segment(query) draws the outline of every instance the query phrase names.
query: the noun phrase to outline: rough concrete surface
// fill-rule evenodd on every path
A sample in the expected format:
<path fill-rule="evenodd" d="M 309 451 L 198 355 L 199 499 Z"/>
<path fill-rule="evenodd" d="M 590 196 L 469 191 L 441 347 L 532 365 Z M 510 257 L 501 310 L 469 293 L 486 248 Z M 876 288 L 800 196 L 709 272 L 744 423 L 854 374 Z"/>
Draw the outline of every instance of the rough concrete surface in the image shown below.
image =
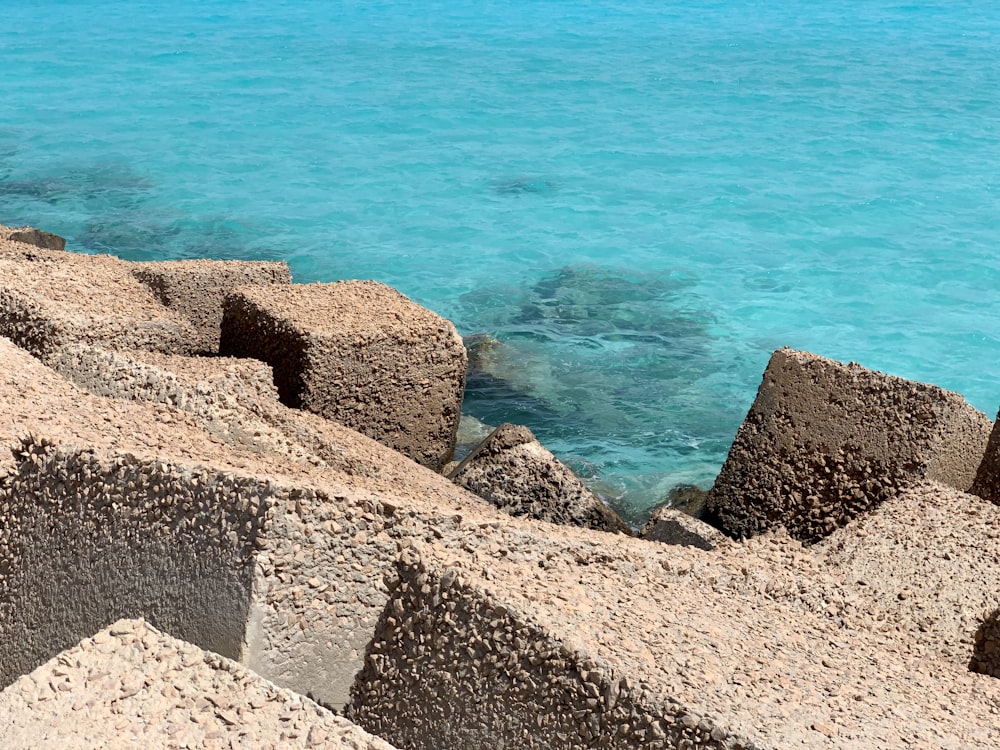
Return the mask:
<path fill-rule="evenodd" d="M 129 271 L 129 264 L 109 256 L 91 256 L 53 251 L 10 240 L 0 239 L 0 335 L 8 338 L 45 361 L 63 346 L 73 343 L 86 343 L 112 348 L 133 348 L 184 354 L 193 351 L 194 330 L 185 317 L 163 306 Z"/>
<path fill-rule="evenodd" d="M 497 428 L 450 473 L 451 480 L 513 516 L 524 516 L 560 524 L 570 524 L 597 530 L 632 534 L 631 529 L 625 522 L 537 440 L 529 428 L 507 423 Z"/>
<path fill-rule="evenodd" d="M 357 750 L 391 750 L 391 746 L 303 697 L 279 688 L 230 660 L 165 635 L 141 620 L 120 620 L 21 677 L 0 694 L 0 745 L 7 750 L 110 748 L 244 748 L 315 747 Z"/>
<path fill-rule="evenodd" d="M 710 550 L 727 540 L 726 536 L 713 527 L 683 512 L 668 506 L 661 506 L 654 511 L 645 525 L 640 529 L 638 536 L 643 539 L 670 544 L 695 547 Z"/>
<path fill-rule="evenodd" d="M 222 318 L 223 302 L 226 295 L 237 287 L 246 285 L 291 284 L 291 273 L 285 262 L 200 260 L 191 260 L 136 263 L 130 269 L 136 278 L 150 288 L 163 304 L 184 314 L 195 326 L 198 339 L 197 350 L 203 353 L 218 354 Z"/>
<path fill-rule="evenodd" d="M 772 355 L 755 401 L 740 428 L 722 470 L 709 494 L 707 520 L 733 537 L 746 538 L 781 525 L 802 541 L 815 542 L 886 499 L 908 484 L 929 479 L 968 491 L 985 451 L 993 422 L 967 404 L 958 394 L 806 353 L 783 348 Z"/>
<path fill-rule="evenodd" d="M 529 546 L 511 530 L 499 551 L 430 543 L 403 557 L 400 575 L 354 689 L 348 717 L 400 747 L 669 748 L 1000 748 L 1000 682 L 910 651 L 897 641 L 869 631 L 844 628 L 797 602 L 775 601 L 762 585 L 768 559 L 738 552 L 732 559 L 698 550 L 609 537 L 601 546 L 570 538 L 535 539 Z M 790 547 L 777 546 L 770 561 L 788 564 Z"/>
<path fill-rule="evenodd" d="M 453 454 L 465 383 L 466 351 L 453 325 L 390 288 L 375 282 L 352 281 L 326 284 L 244 287 L 227 297 L 222 327 L 221 354 L 258 358 L 272 365 L 281 398 L 287 405 L 304 408 L 353 428 L 435 470 L 445 465 Z"/>

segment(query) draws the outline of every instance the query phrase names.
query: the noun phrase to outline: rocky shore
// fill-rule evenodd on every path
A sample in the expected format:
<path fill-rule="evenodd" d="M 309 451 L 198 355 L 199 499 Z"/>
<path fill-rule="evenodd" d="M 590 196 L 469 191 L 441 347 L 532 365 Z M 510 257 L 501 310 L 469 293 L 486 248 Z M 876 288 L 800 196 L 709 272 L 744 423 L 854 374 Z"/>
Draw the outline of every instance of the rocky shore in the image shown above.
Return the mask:
<path fill-rule="evenodd" d="M 1000 748 L 1000 439 L 991 420 L 950 392 L 790 349 L 774 352 L 756 398 L 698 518 L 665 506 L 636 533 L 521 426 L 501 425 L 459 464 L 452 464 L 468 358 L 454 325 L 376 282 L 294 285 L 284 263 L 215 261 L 137 263 L 66 252 L 59 238 L 31 228 L 0 228 L 0 493 L 0 743 L 1 747 L 660 748 Z"/>

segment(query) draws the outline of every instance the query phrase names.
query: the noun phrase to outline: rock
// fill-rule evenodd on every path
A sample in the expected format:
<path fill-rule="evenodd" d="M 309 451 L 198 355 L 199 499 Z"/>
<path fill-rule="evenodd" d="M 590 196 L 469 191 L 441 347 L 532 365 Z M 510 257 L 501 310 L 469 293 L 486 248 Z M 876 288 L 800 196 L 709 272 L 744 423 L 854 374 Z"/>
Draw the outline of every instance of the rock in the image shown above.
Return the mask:
<path fill-rule="evenodd" d="M 185 315 L 194 325 L 198 335 L 197 350 L 202 353 L 217 354 L 219 349 L 223 302 L 226 295 L 238 286 L 250 285 L 291 284 L 291 275 L 288 266 L 284 262 L 190 260 L 136 263 L 131 266 L 132 275 L 150 288 L 163 304 Z"/>
<path fill-rule="evenodd" d="M 505 424 L 495 430 L 454 469 L 450 475 L 453 481 L 513 516 L 525 516 L 554 523 L 574 525 L 599 530 L 631 534 L 631 529 L 565 466 L 540 444 L 527 427 Z"/>
<path fill-rule="evenodd" d="M 8 230 L 6 234 L 7 239 L 13 241 L 33 245 L 45 249 L 59 251 L 65 251 L 66 240 L 63 237 L 31 227 L 27 227 L 16 228 Z"/>
<path fill-rule="evenodd" d="M 973 654 L 970 665 L 971 671 L 991 676 L 1000 679 L 1000 609 L 996 609 L 986 616 L 976 633 Z"/>
<path fill-rule="evenodd" d="M 680 484 L 671 489 L 664 504 L 694 518 L 700 518 L 704 512 L 707 500 L 708 492 L 700 487 L 689 484 Z"/>
<path fill-rule="evenodd" d="M 637 536 L 643 539 L 670 544 L 695 547 L 706 550 L 711 550 L 728 539 L 724 534 L 711 526 L 675 508 L 666 505 L 655 509 L 647 523 L 642 527 Z"/>
<path fill-rule="evenodd" d="M 329 284 L 242 287 L 226 298 L 220 351 L 225 355 L 258 358 L 272 365 L 281 400 L 288 405 L 306 409 L 360 431 L 435 471 L 448 462 L 454 450 L 466 374 L 466 351 L 453 325 L 389 287 L 375 282 L 348 281 Z"/>
<path fill-rule="evenodd" d="M 726 462 L 709 495 L 705 519 L 731 536 L 745 538 L 782 525 L 797 539 L 814 543 L 912 483 L 934 480 L 964 491 L 969 488 L 982 458 L 993 423 L 955 393 L 806 353 L 783 349 L 773 353 L 755 401 L 738 432 Z"/>

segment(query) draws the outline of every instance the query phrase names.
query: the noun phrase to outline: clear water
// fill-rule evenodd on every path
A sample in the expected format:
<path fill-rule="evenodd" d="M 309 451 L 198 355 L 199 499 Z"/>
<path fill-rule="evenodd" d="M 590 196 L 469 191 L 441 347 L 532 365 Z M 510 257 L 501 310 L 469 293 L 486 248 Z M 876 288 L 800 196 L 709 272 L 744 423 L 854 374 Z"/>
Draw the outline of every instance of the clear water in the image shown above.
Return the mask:
<path fill-rule="evenodd" d="M 487 333 L 498 343 L 481 349 L 485 370 L 472 378 L 465 410 L 489 423 L 522 422 L 636 519 L 678 483 L 710 484 L 751 401 L 771 350 L 786 344 L 957 390 L 992 417 L 998 405 L 1000 263 L 1000 5 L 983 0 L 916 2 L 821 0 L 678 2 L 551 0 L 412 2 L 185 0 L 0 0 L 0 222 L 34 224 L 65 235 L 76 249 L 134 258 L 285 258 L 297 280 L 380 279 L 453 320 L 464 335 Z"/>

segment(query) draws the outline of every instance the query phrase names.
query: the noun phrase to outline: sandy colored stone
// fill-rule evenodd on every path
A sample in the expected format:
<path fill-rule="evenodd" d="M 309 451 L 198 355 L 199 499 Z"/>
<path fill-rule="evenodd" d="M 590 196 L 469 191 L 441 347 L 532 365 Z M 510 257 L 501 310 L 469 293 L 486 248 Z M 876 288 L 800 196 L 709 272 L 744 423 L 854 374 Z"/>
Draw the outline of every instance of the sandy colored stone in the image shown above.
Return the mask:
<path fill-rule="evenodd" d="M 452 324 L 383 284 L 354 281 L 337 283 L 243 288 L 226 298 L 221 349 L 223 354 L 260 359 L 272 365 L 279 394 L 286 405 L 303 408 L 353 428 L 435 470 L 445 465 L 453 453 L 464 388 L 466 364 L 466 350 Z"/>
<path fill-rule="evenodd" d="M 936 481 L 966 491 L 973 482 L 993 424 L 955 393 L 806 353 L 783 348 L 772 355 L 755 401 L 740 428 L 722 470 L 710 492 L 705 519 L 733 537 L 749 537 L 780 525 L 802 541 L 815 542 L 887 499 L 911 482 Z"/>
<path fill-rule="evenodd" d="M 355 750 L 391 750 L 391 746 L 303 697 L 280 688 L 231 661 L 171 637 L 140 620 L 122 620 L 51 659 L 0 692 L 0 745 L 8 750 L 35 750 L 42 747 L 75 748 L 126 748 L 233 747 L 264 748 L 319 746 Z"/>
<path fill-rule="evenodd" d="M 275 284 L 286 285 L 291 283 L 291 273 L 285 262 L 198 260 L 134 263 L 130 270 L 136 278 L 150 288 L 164 305 L 181 313 L 192 322 L 197 333 L 196 351 L 217 355 L 219 348 L 223 303 L 226 295 L 237 287 L 250 284 L 261 285 Z"/>
<path fill-rule="evenodd" d="M 662 506 L 654 510 L 650 518 L 637 534 L 642 539 L 670 544 L 696 547 L 707 550 L 713 549 L 728 538 L 713 527 L 681 511 L 669 506 Z"/>
<path fill-rule="evenodd" d="M 451 480 L 513 516 L 524 516 L 560 524 L 569 524 L 598 530 L 632 534 L 630 527 L 609 507 L 538 441 L 528 427 L 505 424 L 497 428 L 450 473 Z"/>

